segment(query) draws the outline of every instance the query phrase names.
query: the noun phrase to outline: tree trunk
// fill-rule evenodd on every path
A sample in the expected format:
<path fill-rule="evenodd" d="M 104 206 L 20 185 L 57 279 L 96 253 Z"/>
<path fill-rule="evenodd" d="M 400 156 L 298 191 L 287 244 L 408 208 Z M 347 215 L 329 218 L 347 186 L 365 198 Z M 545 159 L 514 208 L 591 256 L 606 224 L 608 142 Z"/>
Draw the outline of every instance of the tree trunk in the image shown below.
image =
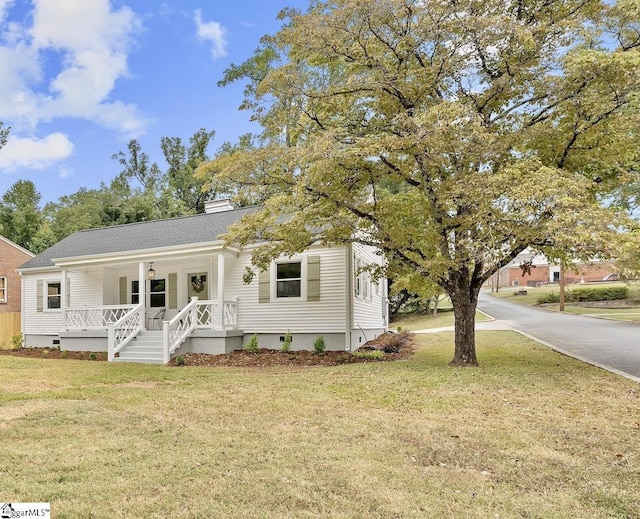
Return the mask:
<path fill-rule="evenodd" d="M 450 294 L 454 310 L 455 324 L 455 351 L 453 360 L 449 364 L 453 366 L 478 366 L 475 344 L 475 315 L 477 304 L 477 300 L 479 289 L 470 288 L 468 279 L 463 279 L 456 284 L 455 292 Z"/>

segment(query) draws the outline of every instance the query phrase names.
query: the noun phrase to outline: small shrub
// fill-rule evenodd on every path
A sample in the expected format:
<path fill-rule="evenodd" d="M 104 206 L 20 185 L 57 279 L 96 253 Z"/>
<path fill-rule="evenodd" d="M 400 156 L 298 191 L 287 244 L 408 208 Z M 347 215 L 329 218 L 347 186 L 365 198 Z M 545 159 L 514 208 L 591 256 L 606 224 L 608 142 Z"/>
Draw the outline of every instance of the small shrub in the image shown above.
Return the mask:
<path fill-rule="evenodd" d="M 89 355 L 89 360 L 96 361 L 98 357 L 96 353 L 95 352 L 91 352 Z"/>
<path fill-rule="evenodd" d="M 258 353 L 259 349 L 258 340 L 257 334 L 254 334 L 250 340 L 244 347 L 243 349 L 248 352 L 253 353 Z"/>
<path fill-rule="evenodd" d="M 402 326 L 398 326 L 397 328 L 397 332 L 400 333 L 402 330 Z"/>
<path fill-rule="evenodd" d="M 63 360 L 64 359 L 68 358 L 68 351 L 66 350 L 64 350 L 60 352 L 60 356 Z"/>
<path fill-rule="evenodd" d="M 624 300 L 628 298 L 628 290 L 626 286 L 620 287 L 606 287 L 580 288 L 565 292 L 565 302 L 592 302 L 605 301 Z M 552 303 L 558 303 L 560 298 L 559 294 L 552 293 L 541 295 L 537 300 L 537 304 Z"/>
<path fill-rule="evenodd" d="M 559 301 L 559 294 L 557 294 L 553 292 L 552 292 L 548 294 L 543 294 L 538 297 L 536 303 L 539 304 L 554 303 L 558 303 Z"/>
<path fill-rule="evenodd" d="M 349 362 L 350 358 L 350 355 L 348 354 L 343 354 L 345 355 L 340 355 L 340 356 L 336 358 L 336 362 L 340 363 L 338 364 L 343 364 Z"/>
<path fill-rule="evenodd" d="M 381 350 L 370 350 L 368 351 L 357 351 L 352 354 L 356 357 L 374 360 L 382 360 L 386 354 Z"/>
<path fill-rule="evenodd" d="M 50 350 L 46 348 L 42 350 L 41 354 L 43 358 L 48 358 L 50 353 Z"/>
<path fill-rule="evenodd" d="M 583 288 L 577 289 L 571 292 L 572 296 L 572 300 L 581 302 L 584 301 L 602 301 L 623 300 L 628 298 L 628 290 L 626 286 L 622 286 L 620 287 L 609 287 L 587 288 Z"/>
<path fill-rule="evenodd" d="M 320 355 L 324 355 L 326 350 L 326 345 L 323 336 L 318 336 L 320 337 L 317 337 L 313 344 L 313 349 L 315 354 Z"/>
<path fill-rule="evenodd" d="M 18 350 L 22 348 L 23 346 L 24 341 L 24 337 L 22 333 L 14 334 L 11 338 L 11 342 L 14 350 Z"/>
<path fill-rule="evenodd" d="M 175 358 L 175 362 L 176 366 L 184 366 L 186 363 L 185 357 L 181 355 L 180 355 Z"/>
<path fill-rule="evenodd" d="M 289 329 L 286 334 L 283 342 L 281 347 L 281 351 L 284 353 L 289 353 L 291 348 L 292 338 L 290 334 Z"/>

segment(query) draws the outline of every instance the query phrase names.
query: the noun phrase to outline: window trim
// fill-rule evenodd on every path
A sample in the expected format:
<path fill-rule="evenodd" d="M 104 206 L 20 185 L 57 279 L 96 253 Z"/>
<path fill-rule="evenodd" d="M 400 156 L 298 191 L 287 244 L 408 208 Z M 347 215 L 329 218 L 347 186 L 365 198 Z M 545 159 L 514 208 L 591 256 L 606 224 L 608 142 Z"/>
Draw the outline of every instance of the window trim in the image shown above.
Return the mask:
<path fill-rule="evenodd" d="M 0 303 L 4 304 L 8 302 L 8 278 L 5 276 L 0 276 L 0 292 L 2 295 L 0 298 Z"/>
<path fill-rule="evenodd" d="M 138 279 L 131 279 L 130 284 L 130 298 L 131 304 L 137 304 L 139 303 L 140 287 L 140 283 Z M 138 283 L 138 290 L 134 292 L 134 284 Z M 134 301 L 134 296 L 136 296 L 137 301 Z"/>
<path fill-rule="evenodd" d="M 270 270 L 270 293 L 272 302 L 284 302 L 289 301 L 294 302 L 307 301 L 307 256 L 295 256 L 290 258 L 283 258 L 275 260 L 271 263 Z M 280 264 L 285 264 L 288 263 L 300 263 L 300 296 L 288 297 L 278 297 L 277 285 L 279 281 L 277 275 L 277 266 Z M 292 281 L 293 279 L 288 280 Z"/>
<path fill-rule="evenodd" d="M 365 301 L 372 301 L 372 293 L 373 289 L 372 284 L 371 273 L 367 270 L 360 270 L 370 266 L 365 263 L 365 260 L 355 255 L 354 287 L 355 297 L 360 300 Z"/>
<path fill-rule="evenodd" d="M 44 281 L 43 286 L 43 311 L 48 312 L 61 312 L 62 308 L 62 285 L 61 281 Z M 58 294 L 49 295 L 49 287 L 54 285 L 58 285 Z M 55 298 L 56 296 L 58 299 L 58 307 L 50 307 L 50 298 Z"/>
<path fill-rule="evenodd" d="M 149 289 L 148 294 L 149 308 L 167 308 L 167 301 L 168 293 L 167 286 L 168 282 L 166 277 L 164 278 L 159 278 L 149 281 Z M 156 295 L 156 296 L 162 294 L 163 296 L 164 304 L 160 305 L 152 305 L 152 296 Z M 164 283 L 164 290 L 160 291 L 152 291 L 152 284 L 157 283 L 161 281 Z"/>
<path fill-rule="evenodd" d="M 303 259 L 292 259 L 275 260 L 274 265 L 274 295 L 276 300 L 290 300 L 299 301 L 303 299 L 303 284 L 304 274 Z M 284 278 L 282 279 L 278 278 L 278 266 L 288 264 L 300 264 L 300 276 L 295 278 Z M 300 296 L 282 296 L 278 295 L 278 283 L 286 283 L 295 282 L 299 282 L 299 286 Z"/>

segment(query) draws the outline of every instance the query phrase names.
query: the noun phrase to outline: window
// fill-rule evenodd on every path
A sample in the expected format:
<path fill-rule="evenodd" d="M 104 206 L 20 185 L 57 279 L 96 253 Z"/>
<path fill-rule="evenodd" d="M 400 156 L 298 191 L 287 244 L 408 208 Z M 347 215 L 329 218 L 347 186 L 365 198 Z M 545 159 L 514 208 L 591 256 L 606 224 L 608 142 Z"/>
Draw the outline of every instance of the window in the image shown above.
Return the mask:
<path fill-rule="evenodd" d="M 61 305 L 61 283 L 47 283 L 46 297 L 47 299 L 47 309 L 60 309 Z"/>
<path fill-rule="evenodd" d="M 7 278 L 3 276 L 0 276 L 0 303 L 6 303 L 7 301 Z"/>
<path fill-rule="evenodd" d="M 278 263 L 276 265 L 276 297 L 278 298 L 301 297 L 302 263 L 301 261 L 294 262 Z"/>
<path fill-rule="evenodd" d="M 372 291 L 371 282 L 371 277 L 363 260 L 359 258 L 355 258 L 355 293 L 356 297 L 366 300 L 371 300 Z"/>
<path fill-rule="evenodd" d="M 166 307 L 166 296 L 165 279 L 156 279 L 154 280 L 150 280 L 150 307 Z"/>
<path fill-rule="evenodd" d="M 131 283 L 131 304 L 138 304 L 139 302 L 139 281 L 134 279 Z"/>

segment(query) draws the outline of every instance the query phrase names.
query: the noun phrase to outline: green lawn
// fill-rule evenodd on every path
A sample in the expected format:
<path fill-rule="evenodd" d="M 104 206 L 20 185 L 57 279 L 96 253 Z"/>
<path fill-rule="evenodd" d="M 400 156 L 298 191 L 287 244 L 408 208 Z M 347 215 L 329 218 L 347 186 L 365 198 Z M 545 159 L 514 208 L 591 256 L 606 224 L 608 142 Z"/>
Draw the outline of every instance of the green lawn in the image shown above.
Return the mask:
<path fill-rule="evenodd" d="M 422 336 L 418 353 L 408 361 L 390 363 L 376 362 L 327 368 L 288 368 L 252 369 L 178 368 L 98 362 L 0 357 L 0 454 L 4 464 L 0 474 L 0 498 L 5 502 L 50 501 L 54 518 L 226 517 L 241 518 L 357 518 L 634 517 L 640 509 L 640 387 L 634 382 L 562 356 L 512 332 L 478 332 L 480 369 L 447 367 L 452 354 L 452 333 Z"/>

